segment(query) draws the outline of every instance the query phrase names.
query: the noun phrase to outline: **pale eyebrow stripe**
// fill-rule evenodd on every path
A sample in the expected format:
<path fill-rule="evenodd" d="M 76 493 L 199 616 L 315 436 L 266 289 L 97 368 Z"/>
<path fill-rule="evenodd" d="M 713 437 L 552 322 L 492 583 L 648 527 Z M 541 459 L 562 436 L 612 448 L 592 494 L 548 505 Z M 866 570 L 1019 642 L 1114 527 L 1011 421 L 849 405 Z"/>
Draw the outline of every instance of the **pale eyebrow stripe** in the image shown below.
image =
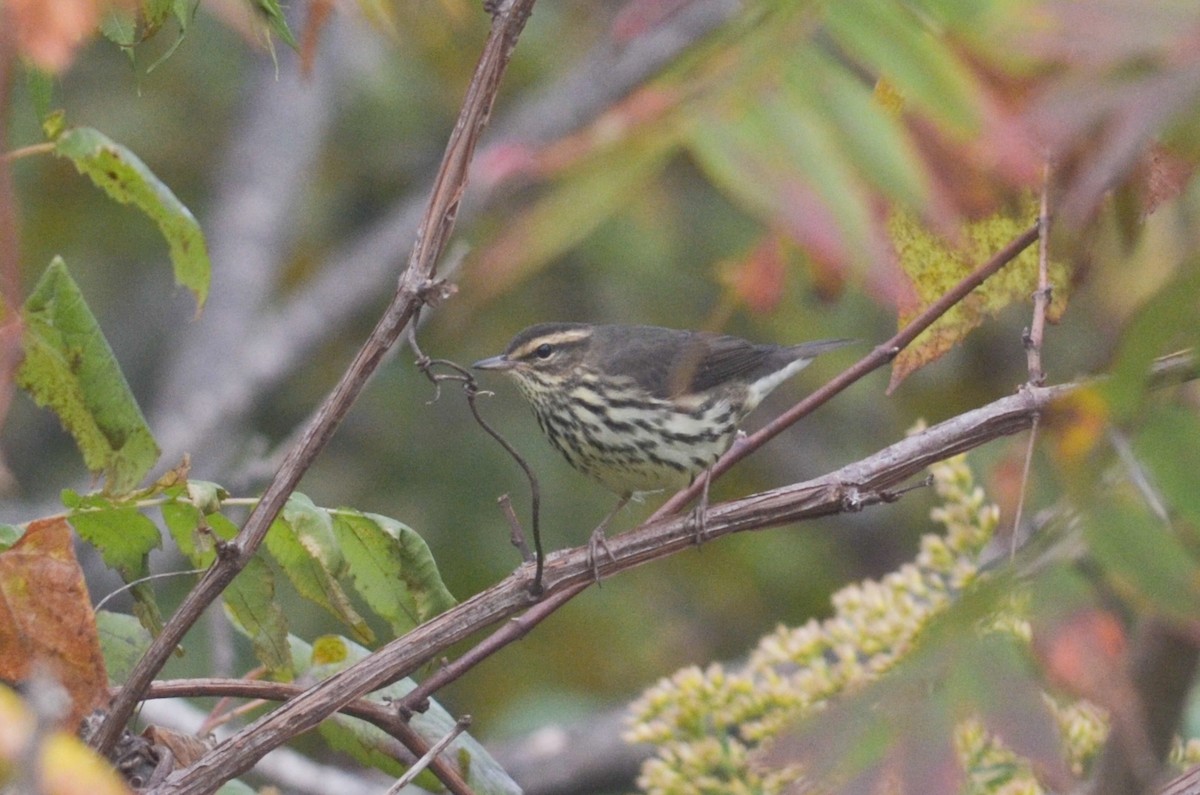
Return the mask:
<path fill-rule="evenodd" d="M 573 330 L 550 333 L 530 340 L 509 355 L 514 358 L 520 358 L 530 353 L 542 344 L 560 345 L 578 342 L 586 338 L 590 333 L 585 330 Z"/>

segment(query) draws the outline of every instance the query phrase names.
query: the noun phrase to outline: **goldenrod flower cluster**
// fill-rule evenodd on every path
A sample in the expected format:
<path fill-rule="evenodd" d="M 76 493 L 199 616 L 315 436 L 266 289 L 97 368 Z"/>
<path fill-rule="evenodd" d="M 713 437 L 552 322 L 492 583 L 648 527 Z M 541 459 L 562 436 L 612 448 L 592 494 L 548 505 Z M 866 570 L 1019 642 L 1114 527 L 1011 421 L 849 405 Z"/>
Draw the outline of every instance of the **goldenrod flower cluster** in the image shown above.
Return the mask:
<path fill-rule="evenodd" d="M 760 641 L 745 665 L 733 670 L 719 664 L 686 668 L 650 687 L 633 705 L 627 740 L 657 745 L 656 755 L 645 763 L 637 784 L 649 795 L 770 795 L 781 792 L 802 775 L 797 767 L 772 771 L 756 760 L 758 750 L 780 732 L 833 698 L 878 678 L 910 651 L 925 626 L 979 576 L 980 553 L 992 538 L 999 519 L 999 509 L 985 499 L 962 455 L 930 468 L 941 505 L 932 511 L 932 519 L 945 527 L 945 534 L 924 536 L 916 559 L 877 581 L 865 581 L 842 589 L 833 596 L 834 615 L 823 621 L 812 620 L 798 628 L 779 627 Z M 965 792 L 993 795 L 1040 795 L 1043 791 L 1025 760 L 1006 747 L 977 720 L 959 721 L 952 740 L 965 777 Z M 1108 727 L 1102 710 L 1086 702 L 1064 704 L 1045 696 L 1060 728 L 1066 764 L 1080 776 L 1105 739 Z M 979 628 L 983 632 L 1003 632 L 1028 643 L 1030 632 L 1019 594 Z M 1178 746 L 1175 756 L 1179 761 L 1200 756 L 1200 741 Z"/>

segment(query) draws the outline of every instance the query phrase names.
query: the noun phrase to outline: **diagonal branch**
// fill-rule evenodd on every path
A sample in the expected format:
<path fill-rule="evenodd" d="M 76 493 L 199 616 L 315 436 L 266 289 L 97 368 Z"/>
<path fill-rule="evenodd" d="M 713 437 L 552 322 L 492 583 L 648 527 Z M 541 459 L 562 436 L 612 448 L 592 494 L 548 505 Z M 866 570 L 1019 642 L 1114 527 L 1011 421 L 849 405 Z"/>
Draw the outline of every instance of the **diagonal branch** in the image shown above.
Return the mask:
<path fill-rule="evenodd" d="M 304 691 L 304 687 L 296 684 L 243 679 L 197 678 L 198 679 L 154 681 L 146 693 L 146 699 L 189 698 L 216 696 L 283 701 L 296 696 Z M 338 711 L 370 723 L 390 735 L 413 754 L 412 761 L 428 752 L 430 743 L 405 721 L 399 718 L 395 710 L 366 700 L 351 702 Z M 454 765 L 436 758 L 428 766 L 454 795 L 469 795 L 470 789 Z"/>
<path fill-rule="evenodd" d="M 329 715 L 351 701 L 409 674 L 475 633 L 524 612 L 520 620 L 508 623 L 486 640 L 491 651 L 501 648 L 508 633 L 520 637 L 541 619 L 595 582 L 587 545 L 548 556 L 545 572 L 546 597 L 534 604 L 529 592 L 534 566 L 526 564 L 504 580 L 384 646 L 374 654 L 317 685 L 239 731 L 158 792 L 179 795 L 209 792 L 216 776 L 248 770 L 258 758 L 302 732 L 315 727 Z M 1076 384 L 1028 389 L 948 420 L 823 477 L 710 507 L 701 524 L 704 540 L 850 511 L 896 498 L 891 490 L 934 462 L 1028 428 L 1033 417 L 1053 400 L 1075 389 Z M 611 575 L 695 546 L 696 523 L 692 516 L 673 516 L 648 523 L 608 540 L 612 555 L 599 562 L 600 576 Z"/>
<path fill-rule="evenodd" d="M 861 360 L 739 444 L 735 445 L 712 466 L 706 479 L 698 479 L 672 497 L 651 516 L 651 520 L 675 513 L 698 495 L 708 482 L 718 477 L 800 419 L 867 374 L 891 361 L 897 354 L 935 321 L 987 279 L 1013 260 L 1039 237 L 1039 226 L 1035 225 L 1015 239 L 938 299 L 900 331 Z"/>
<path fill-rule="evenodd" d="M 406 268 L 390 304 L 349 367 L 286 458 L 237 537 L 223 548 L 217 560 L 187 597 L 132 672 L 93 740 L 93 746 L 105 751 L 112 747 L 147 687 L 188 630 L 248 562 L 265 537 L 268 528 L 307 469 L 323 449 L 390 347 L 414 316 L 432 287 L 436 263 L 451 233 L 474 148 L 485 127 L 507 63 L 530 12 L 534 0 L 507 0 L 495 13 L 492 28 L 463 103 L 458 122 L 452 132 Z M 239 769 L 220 779 L 201 767 L 202 778 L 184 773 L 180 791 L 207 792 L 244 770 Z"/>

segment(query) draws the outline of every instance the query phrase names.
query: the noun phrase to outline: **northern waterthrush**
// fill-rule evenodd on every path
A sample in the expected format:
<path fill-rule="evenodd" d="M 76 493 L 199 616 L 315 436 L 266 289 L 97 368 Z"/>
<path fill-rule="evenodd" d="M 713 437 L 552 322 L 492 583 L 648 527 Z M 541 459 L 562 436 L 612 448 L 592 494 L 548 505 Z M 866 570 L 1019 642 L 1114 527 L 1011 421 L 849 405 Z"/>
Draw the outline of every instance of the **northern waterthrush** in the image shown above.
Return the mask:
<path fill-rule="evenodd" d="M 736 337 L 647 326 L 593 325 L 574 323 L 546 323 L 522 330 L 501 354 L 475 363 L 473 368 L 501 371 L 513 377 L 533 409 L 538 422 L 551 444 L 577 469 L 621 496 L 618 510 L 634 493 L 684 487 L 713 463 L 732 445 L 740 423 L 775 387 L 810 363 L 815 356 L 851 342 L 840 338 L 790 346 L 758 345 Z M 604 520 L 593 536 L 593 555 L 596 543 L 603 544 Z"/>

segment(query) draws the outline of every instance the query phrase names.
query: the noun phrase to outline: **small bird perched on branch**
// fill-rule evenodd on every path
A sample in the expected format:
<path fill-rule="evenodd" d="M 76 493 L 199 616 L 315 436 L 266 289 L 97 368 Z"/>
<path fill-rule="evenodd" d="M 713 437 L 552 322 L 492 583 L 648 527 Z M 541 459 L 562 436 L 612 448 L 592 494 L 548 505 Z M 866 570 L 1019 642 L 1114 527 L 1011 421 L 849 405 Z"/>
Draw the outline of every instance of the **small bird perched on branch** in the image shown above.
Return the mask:
<path fill-rule="evenodd" d="M 606 548 L 603 532 L 608 521 L 635 493 L 684 487 L 719 458 L 732 444 L 740 423 L 776 386 L 808 365 L 817 355 L 852 342 L 844 339 L 823 340 L 791 346 L 759 345 L 731 336 L 647 326 L 593 325 L 577 323 L 544 323 L 521 330 L 501 354 L 474 363 L 476 369 L 501 371 L 515 379 L 550 443 L 577 469 L 619 495 L 618 505 L 594 531 L 589 546 L 594 568 L 597 546 Z"/>

